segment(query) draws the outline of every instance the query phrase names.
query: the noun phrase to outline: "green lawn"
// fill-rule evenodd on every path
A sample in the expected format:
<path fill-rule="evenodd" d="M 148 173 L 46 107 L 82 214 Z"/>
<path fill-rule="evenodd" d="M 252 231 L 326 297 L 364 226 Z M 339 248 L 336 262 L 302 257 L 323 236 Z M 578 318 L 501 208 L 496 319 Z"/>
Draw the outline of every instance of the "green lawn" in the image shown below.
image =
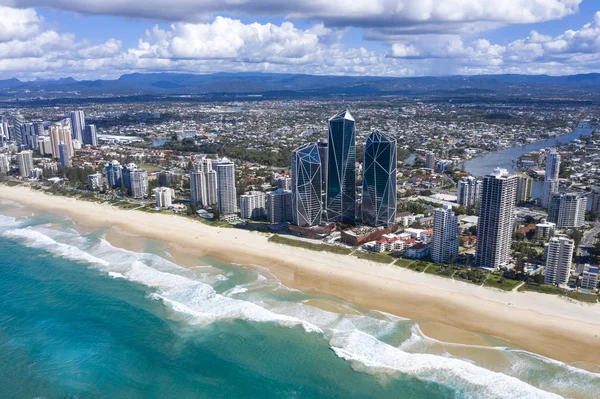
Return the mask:
<path fill-rule="evenodd" d="M 438 264 L 432 263 L 428 263 L 428 267 L 424 270 L 426 274 L 431 274 L 450 278 L 455 273 L 455 269 L 448 265 L 449 266 L 443 266 Z"/>
<path fill-rule="evenodd" d="M 138 168 L 145 170 L 150 173 L 152 172 L 156 172 L 162 170 L 162 168 L 156 166 L 144 164 L 141 164 L 137 166 L 140 167 Z"/>
<path fill-rule="evenodd" d="M 381 263 L 385 263 L 388 264 L 395 260 L 394 259 L 391 255 L 382 253 L 370 253 L 360 252 L 356 251 L 358 252 L 353 252 L 352 255 L 360 259 Z"/>
<path fill-rule="evenodd" d="M 520 284 L 521 281 L 517 280 L 506 279 L 501 276 L 490 273 L 485 280 L 483 285 L 496 288 L 506 291 L 510 291 Z"/>
<path fill-rule="evenodd" d="M 394 264 L 401 267 L 410 268 L 411 265 L 415 263 L 416 262 L 410 259 L 398 259 Z"/>
<path fill-rule="evenodd" d="M 308 242 L 285 237 L 278 235 L 274 235 L 268 239 L 271 242 L 297 247 L 303 248 L 316 251 L 327 252 L 346 255 L 353 253 L 351 249 L 343 247 L 317 243 L 312 243 Z"/>
<path fill-rule="evenodd" d="M 530 291 L 554 295 L 563 296 L 578 301 L 590 303 L 595 303 L 599 302 L 599 296 L 595 294 L 586 294 L 578 292 L 570 291 L 563 290 L 555 286 L 548 285 L 544 284 L 536 285 L 538 284 L 525 284 L 517 290 L 522 291 Z"/>

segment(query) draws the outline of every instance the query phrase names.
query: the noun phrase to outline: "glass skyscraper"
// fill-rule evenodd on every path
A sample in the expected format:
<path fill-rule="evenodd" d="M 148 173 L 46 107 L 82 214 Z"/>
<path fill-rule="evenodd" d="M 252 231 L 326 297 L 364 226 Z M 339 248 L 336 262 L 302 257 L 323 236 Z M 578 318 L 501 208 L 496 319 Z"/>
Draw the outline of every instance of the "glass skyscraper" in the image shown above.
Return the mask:
<path fill-rule="evenodd" d="M 395 223 L 397 202 L 396 197 L 396 185 L 397 145 L 396 140 L 384 133 L 374 130 L 367 139 L 364 150 L 363 177 L 362 223 L 373 226 L 391 226 Z"/>
<path fill-rule="evenodd" d="M 355 122 L 351 114 L 347 111 L 342 111 L 329 120 L 327 172 L 327 191 L 326 208 L 328 221 L 354 224 L 356 215 L 356 169 Z"/>
<path fill-rule="evenodd" d="M 292 217 L 294 225 L 305 227 L 315 226 L 321 224 L 322 206 L 322 187 L 321 162 L 317 144 L 312 143 L 301 146 L 292 152 Z"/>

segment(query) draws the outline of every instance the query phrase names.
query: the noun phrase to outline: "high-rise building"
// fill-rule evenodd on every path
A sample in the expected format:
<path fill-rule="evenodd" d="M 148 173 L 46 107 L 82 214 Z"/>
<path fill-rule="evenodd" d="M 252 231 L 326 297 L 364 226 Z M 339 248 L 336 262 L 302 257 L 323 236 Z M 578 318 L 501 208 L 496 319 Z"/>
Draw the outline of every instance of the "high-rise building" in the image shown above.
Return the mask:
<path fill-rule="evenodd" d="M 41 137 L 37 137 L 37 144 L 36 146 L 42 156 L 51 155 L 52 155 L 52 147 L 50 139 L 48 136 L 39 136 Z"/>
<path fill-rule="evenodd" d="M 292 213 L 292 192 L 281 189 L 268 193 L 266 198 L 267 218 L 270 223 L 281 223 L 290 222 L 293 220 Z"/>
<path fill-rule="evenodd" d="M 531 198 L 532 184 L 532 180 L 527 176 L 521 173 L 518 177 L 517 189 L 516 198 L 516 204 L 518 205 L 527 202 Z"/>
<path fill-rule="evenodd" d="M 71 130 L 69 124 L 54 124 L 49 127 L 49 134 L 52 151 L 52 156 L 55 158 L 60 158 L 59 145 L 61 142 L 66 144 L 70 154 L 69 156 L 72 157 L 73 153 Z"/>
<path fill-rule="evenodd" d="M 171 188 L 175 186 L 177 181 L 177 175 L 175 172 L 171 171 L 161 171 L 158 175 L 157 180 L 158 178 L 158 185 L 162 187 L 171 187 Z"/>
<path fill-rule="evenodd" d="M 237 213 L 237 196 L 236 192 L 235 169 L 233 162 L 226 158 L 222 158 L 217 165 L 216 178 L 217 176 L 217 202 L 219 211 L 223 215 L 228 215 Z"/>
<path fill-rule="evenodd" d="M 9 156 L 6 154 L 4 154 L 0 153 L 0 173 L 3 174 L 8 174 L 8 173 L 10 169 L 10 165 Z"/>
<path fill-rule="evenodd" d="M 33 153 L 31 150 L 28 150 L 17 153 L 16 155 L 19 174 L 22 177 L 30 177 L 33 166 Z"/>
<path fill-rule="evenodd" d="M 191 201 L 195 206 L 208 207 L 218 203 L 217 192 L 217 178 L 216 171 L 213 171 L 212 160 L 205 157 L 196 160 L 194 166 L 194 170 L 190 172 L 190 179 Z"/>
<path fill-rule="evenodd" d="M 23 146 L 29 149 L 36 149 L 37 140 L 36 131 L 35 127 L 33 123 L 22 123 L 20 131 L 21 133 L 22 146 Z"/>
<path fill-rule="evenodd" d="M 551 194 L 558 192 L 559 186 L 559 175 L 561 158 L 559 153 L 555 150 L 550 150 L 546 158 L 546 163 L 544 185 L 543 192 L 541 200 L 541 204 L 544 208 L 549 206 L 550 197 L 553 195 Z"/>
<path fill-rule="evenodd" d="M 591 198 L 591 211 L 596 212 L 600 212 L 600 187 L 595 187 L 592 189 Z"/>
<path fill-rule="evenodd" d="M 4 141 L 8 141 L 12 139 L 11 138 L 9 126 L 9 120 L 3 115 L 0 119 L 0 134 L 2 138 L 0 142 Z"/>
<path fill-rule="evenodd" d="M 598 266 L 592 266 L 588 264 L 585 264 L 581 275 L 582 279 L 581 284 L 581 288 L 593 291 L 598 288 L 598 278 L 599 270 Z"/>
<path fill-rule="evenodd" d="M 105 168 L 106 177 L 107 181 L 107 185 L 111 188 L 121 188 L 123 184 L 122 179 L 122 168 L 119 162 L 114 160 L 108 163 Z"/>
<path fill-rule="evenodd" d="M 320 138 L 317 143 L 320 158 L 321 162 L 321 173 L 322 183 L 324 188 L 323 193 L 326 189 L 327 175 L 327 170 L 328 145 L 328 141 L 324 138 Z M 291 188 L 283 188 L 286 190 L 291 190 Z"/>
<path fill-rule="evenodd" d="M 322 192 L 321 169 L 321 162 L 319 156 L 318 147 L 316 143 L 310 143 L 302 146 L 292 151 L 292 163 L 291 167 L 292 187 L 292 218 L 295 225 L 306 227 L 315 226 L 321 224 L 322 208 Z"/>
<path fill-rule="evenodd" d="M 479 219 L 477 233 L 476 262 L 479 266 L 493 268 L 497 268 L 509 263 L 514 219 L 513 213 L 514 209 L 518 177 L 513 175 L 511 176 L 506 169 L 497 168 L 493 173 L 486 176 L 483 180 Z"/>
<path fill-rule="evenodd" d="M 574 241 L 564 237 L 554 237 L 549 240 L 546 255 L 545 277 L 544 280 L 545 284 L 554 285 L 558 286 L 567 284 L 570 276 L 571 266 L 574 247 Z"/>
<path fill-rule="evenodd" d="M 463 206 L 468 208 L 476 205 L 480 203 L 482 183 L 482 181 L 470 176 L 461 179 L 458 183 L 457 199 L 457 203 Z"/>
<path fill-rule="evenodd" d="M 69 151 L 67 144 L 63 143 L 59 143 L 59 154 L 60 162 L 62 167 L 71 167 L 71 161 Z"/>
<path fill-rule="evenodd" d="M 127 174 L 129 178 L 129 195 L 135 198 L 146 198 L 148 195 L 148 180 L 147 171 L 141 169 L 135 168 L 133 169 L 129 169 Z"/>
<path fill-rule="evenodd" d="M 85 123 L 85 119 L 84 112 L 80 110 L 72 111 L 70 115 L 71 126 L 72 130 L 72 138 L 77 140 L 81 143 L 83 143 L 83 136 L 86 124 Z"/>
<path fill-rule="evenodd" d="M 550 198 L 548 206 L 548 221 L 556 224 L 557 228 L 578 228 L 583 226 L 585 222 L 585 215 L 587 204 L 587 198 L 584 194 L 573 192 L 561 192 L 559 193 L 553 193 Z"/>
<path fill-rule="evenodd" d="M 433 239 L 431 245 L 431 259 L 437 263 L 448 263 L 457 259 L 459 247 L 458 230 L 458 219 L 454 214 L 451 207 L 445 204 L 441 208 L 434 210 Z"/>
<path fill-rule="evenodd" d="M 258 191 L 252 191 L 244 194 L 240 196 L 240 214 L 241 218 L 248 219 L 256 219 L 261 218 L 265 216 L 266 206 L 266 196 L 264 192 Z"/>
<path fill-rule="evenodd" d="M 85 125 L 83 137 L 83 144 L 85 145 L 98 146 L 98 141 L 97 137 L 96 126 L 93 124 L 87 124 L 89 125 Z"/>
<path fill-rule="evenodd" d="M 160 187 L 155 189 L 155 193 L 156 205 L 157 208 L 168 208 L 172 206 L 172 202 L 174 195 L 174 191 L 172 188 L 164 187 Z"/>
<path fill-rule="evenodd" d="M 326 201 L 327 217 L 328 221 L 354 224 L 356 216 L 356 158 L 355 135 L 355 122 L 351 114 L 347 111 L 343 111 L 329 119 L 327 169 L 327 190 Z"/>
<path fill-rule="evenodd" d="M 290 191 L 292 186 L 292 179 L 289 177 L 279 177 L 275 179 L 275 184 L 277 188 L 280 188 L 284 190 Z"/>
<path fill-rule="evenodd" d="M 427 169 L 435 169 L 435 155 L 433 152 L 429 151 L 426 154 L 425 164 Z"/>
<path fill-rule="evenodd" d="M 18 147 L 20 147 L 25 144 L 23 140 L 22 129 L 25 122 L 23 117 L 19 114 L 15 114 L 12 118 L 12 131 L 11 133 L 12 139 Z"/>
<path fill-rule="evenodd" d="M 92 174 L 88 175 L 88 188 L 92 191 L 101 191 L 103 187 L 103 175 L 100 173 L 94 173 L 96 174 Z"/>
<path fill-rule="evenodd" d="M 363 172 L 362 223 L 373 226 L 390 226 L 395 223 L 397 204 L 396 188 L 397 162 L 397 144 L 395 139 L 375 129 L 367 139 L 364 151 Z"/>

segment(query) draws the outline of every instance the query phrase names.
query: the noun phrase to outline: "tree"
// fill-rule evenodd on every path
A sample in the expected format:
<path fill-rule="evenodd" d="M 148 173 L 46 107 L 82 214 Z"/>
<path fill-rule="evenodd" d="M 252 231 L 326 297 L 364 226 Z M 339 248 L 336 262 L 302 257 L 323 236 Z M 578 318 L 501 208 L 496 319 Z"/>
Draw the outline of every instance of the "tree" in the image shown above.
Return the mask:
<path fill-rule="evenodd" d="M 583 237 L 583 233 L 581 230 L 577 229 L 572 229 L 569 235 L 569 238 L 573 240 L 575 245 L 574 244 L 575 250 L 579 247 L 579 246 Z"/>

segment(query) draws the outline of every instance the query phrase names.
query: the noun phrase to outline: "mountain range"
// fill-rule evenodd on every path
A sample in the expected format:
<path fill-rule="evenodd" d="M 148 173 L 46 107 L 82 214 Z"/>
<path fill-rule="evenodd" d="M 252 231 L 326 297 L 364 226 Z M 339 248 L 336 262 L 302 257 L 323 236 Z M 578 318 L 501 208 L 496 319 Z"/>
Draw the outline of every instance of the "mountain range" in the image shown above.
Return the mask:
<path fill-rule="evenodd" d="M 184 74 L 175 73 L 132 73 L 113 80 L 77 80 L 71 77 L 54 80 L 43 80 L 23 81 L 14 78 L 0 81 L 0 98 L 9 99 L 116 96 L 157 95 L 204 95 L 235 96 L 293 97 L 362 96 L 384 96 L 388 95 L 411 96 L 493 96 L 550 97 L 596 99 L 600 83 L 600 74 L 596 73 L 564 76 L 532 75 L 490 75 L 427 77 L 322 76 L 299 74 L 247 73 Z"/>

